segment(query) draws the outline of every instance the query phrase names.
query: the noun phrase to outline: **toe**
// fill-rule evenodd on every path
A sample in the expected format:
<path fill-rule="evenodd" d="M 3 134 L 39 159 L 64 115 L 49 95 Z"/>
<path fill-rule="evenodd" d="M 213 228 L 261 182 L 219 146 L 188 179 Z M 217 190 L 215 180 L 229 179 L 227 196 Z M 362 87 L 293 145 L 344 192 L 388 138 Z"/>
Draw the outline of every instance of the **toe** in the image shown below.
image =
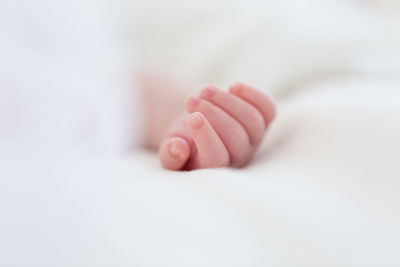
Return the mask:
<path fill-rule="evenodd" d="M 190 155 L 190 147 L 186 140 L 180 137 L 171 137 L 163 142 L 160 148 L 159 153 L 159 157 L 162 164 L 164 168 L 172 170 L 179 170 L 183 169 Z"/>

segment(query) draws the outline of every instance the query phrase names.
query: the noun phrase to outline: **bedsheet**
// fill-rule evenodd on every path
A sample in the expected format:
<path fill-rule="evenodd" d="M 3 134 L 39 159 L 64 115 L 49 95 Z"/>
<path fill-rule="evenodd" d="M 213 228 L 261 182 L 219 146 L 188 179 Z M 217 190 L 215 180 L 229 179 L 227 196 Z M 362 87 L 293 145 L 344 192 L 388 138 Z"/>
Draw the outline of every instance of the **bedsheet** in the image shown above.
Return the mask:
<path fill-rule="evenodd" d="M 358 78 L 326 81 L 309 86 L 297 94 L 280 103 L 279 115 L 251 165 L 243 169 L 210 169 L 187 172 L 170 172 L 162 169 L 154 152 L 141 151 L 122 159 L 73 159 L 63 156 L 43 161 L 2 163 L 0 185 L 0 265 L 22 264 L 31 265 L 69 266 L 73 264 L 127 266 L 399 266 L 400 228 L 400 81 L 395 77 L 382 79 Z"/>

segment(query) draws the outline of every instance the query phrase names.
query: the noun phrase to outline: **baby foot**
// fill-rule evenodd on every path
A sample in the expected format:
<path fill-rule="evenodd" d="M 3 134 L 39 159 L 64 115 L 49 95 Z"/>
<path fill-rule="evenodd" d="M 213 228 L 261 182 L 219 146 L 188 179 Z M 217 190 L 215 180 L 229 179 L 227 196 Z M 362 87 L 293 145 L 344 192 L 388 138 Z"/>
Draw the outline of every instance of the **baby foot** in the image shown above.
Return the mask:
<path fill-rule="evenodd" d="M 181 118 L 172 126 L 168 136 L 161 145 L 159 152 L 160 161 L 165 168 L 172 170 L 187 170 L 230 166 L 235 167 L 243 167 L 250 161 L 256 149 L 260 144 L 266 130 L 275 117 L 276 111 L 275 104 L 270 97 L 251 87 L 241 83 L 236 83 L 229 88 L 229 92 L 222 91 L 213 86 L 207 86 L 201 92 L 199 97 L 191 96 L 186 100 L 186 110 L 190 113 Z"/>

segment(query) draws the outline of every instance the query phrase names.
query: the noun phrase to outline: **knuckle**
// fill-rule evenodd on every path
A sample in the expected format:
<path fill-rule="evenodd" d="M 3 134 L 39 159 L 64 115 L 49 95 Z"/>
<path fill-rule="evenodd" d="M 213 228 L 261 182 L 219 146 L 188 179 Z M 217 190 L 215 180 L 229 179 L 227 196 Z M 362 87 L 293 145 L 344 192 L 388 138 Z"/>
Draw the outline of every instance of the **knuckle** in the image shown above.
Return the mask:
<path fill-rule="evenodd" d="M 250 114 L 248 119 L 249 123 L 252 127 L 252 129 L 253 129 L 257 131 L 263 131 L 265 127 L 265 124 L 263 116 L 258 112 L 256 111 Z"/>
<path fill-rule="evenodd" d="M 223 155 L 225 156 L 218 157 L 203 164 L 203 167 L 206 168 L 216 168 L 229 166 L 229 156 L 227 155 Z"/>
<path fill-rule="evenodd" d="M 275 119 L 276 115 L 276 105 L 273 100 L 266 97 L 265 98 L 265 99 L 262 106 L 263 108 L 263 116 L 265 117 L 265 121 L 266 125 L 267 125 Z"/>
<path fill-rule="evenodd" d="M 234 159 L 233 158 L 231 163 L 232 167 L 240 168 L 245 166 L 246 165 L 247 165 L 251 158 L 253 153 L 251 149 L 247 149 L 246 151 L 243 151 L 241 156 L 237 158 Z"/>
<path fill-rule="evenodd" d="M 239 130 L 234 130 L 229 133 L 229 147 L 235 150 L 241 150 L 245 147 L 247 146 L 247 135 L 245 131 L 241 130 L 237 129 Z"/>
<path fill-rule="evenodd" d="M 241 161 L 245 157 L 250 146 L 249 139 L 246 132 L 243 130 L 234 130 L 236 131 L 232 131 L 229 135 L 229 139 L 227 143 L 228 148 L 230 156 L 231 156 L 232 162 Z"/>
<path fill-rule="evenodd" d="M 262 139 L 265 129 L 265 124 L 263 116 L 258 112 L 252 112 L 249 116 L 247 123 L 248 127 L 249 134 L 252 140 L 251 140 L 253 144 L 258 144 L 258 142 Z"/>

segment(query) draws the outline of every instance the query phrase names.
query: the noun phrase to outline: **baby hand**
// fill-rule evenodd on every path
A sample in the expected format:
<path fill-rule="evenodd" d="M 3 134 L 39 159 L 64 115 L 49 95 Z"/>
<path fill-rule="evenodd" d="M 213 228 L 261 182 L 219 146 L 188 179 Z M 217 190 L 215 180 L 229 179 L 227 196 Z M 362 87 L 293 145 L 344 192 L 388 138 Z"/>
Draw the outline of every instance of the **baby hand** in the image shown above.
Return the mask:
<path fill-rule="evenodd" d="M 172 170 L 187 170 L 230 166 L 235 167 L 243 167 L 250 161 L 256 149 L 260 144 L 266 130 L 275 117 L 276 111 L 275 105 L 270 97 L 251 87 L 241 83 L 236 83 L 226 92 L 222 91 L 213 86 L 207 86 L 201 92 L 199 97 L 190 96 L 186 102 L 186 109 L 190 114 L 179 119 L 172 127 L 166 139 L 162 144 L 159 151 L 160 161 L 165 168 Z"/>

